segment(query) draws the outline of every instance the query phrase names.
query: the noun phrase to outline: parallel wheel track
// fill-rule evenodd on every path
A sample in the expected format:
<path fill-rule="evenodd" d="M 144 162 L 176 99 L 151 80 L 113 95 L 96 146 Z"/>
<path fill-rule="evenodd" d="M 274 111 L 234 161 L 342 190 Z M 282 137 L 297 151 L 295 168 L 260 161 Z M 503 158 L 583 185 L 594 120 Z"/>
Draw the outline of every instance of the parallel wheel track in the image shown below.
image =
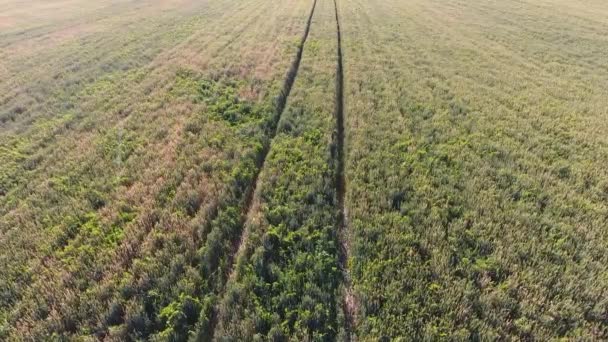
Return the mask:
<path fill-rule="evenodd" d="M 276 112 L 271 131 L 272 131 L 268 142 L 264 147 L 262 151 L 257 172 L 256 172 L 253 182 L 246 195 L 241 216 L 241 235 L 239 240 L 235 241 L 233 252 L 229 258 L 229 265 L 232 265 L 226 274 L 231 274 L 234 270 L 235 264 L 238 252 L 246 242 L 244 238 L 247 218 L 249 217 L 253 202 L 255 191 L 258 185 L 258 179 L 263 168 L 273 140 L 276 135 L 278 125 L 284 110 L 293 85 L 297 76 L 305 44 L 309 34 L 310 28 L 316 5 L 317 0 L 313 0 L 312 8 L 308 17 L 305 30 L 298 46 L 297 52 L 285 78 L 283 86 L 275 104 Z M 205 340 L 212 341 L 215 337 L 215 331 L 217 326 L 219 310 L 217 304 L 210 318 L 209 325 L 209 333 Z M 221 292 L 219 298 L 225 293 L 225 284 Z"/>

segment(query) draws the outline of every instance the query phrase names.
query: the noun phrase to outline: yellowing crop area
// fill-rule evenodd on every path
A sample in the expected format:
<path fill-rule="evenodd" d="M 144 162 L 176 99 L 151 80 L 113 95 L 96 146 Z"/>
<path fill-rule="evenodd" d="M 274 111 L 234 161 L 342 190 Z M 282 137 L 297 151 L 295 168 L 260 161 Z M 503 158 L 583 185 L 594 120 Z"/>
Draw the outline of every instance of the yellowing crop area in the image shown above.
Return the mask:
<path fill-rule="evenodd" d="M 117 14 L 100 33 L 70 39 L 46 52 L 52 55 L 32 69 L 16 70 L 26 62 L 17 56 L 5 63 L 11 76 L 3 104 L 1 199 L 1 236 L 2 252 L 0 272 L 2 333 L 8 337 L 42 339 L 54 333 L 63 336 L 91 335 L 98 338 L 159 337 L 183 338 L 203 310 L 199 298 L 215 290 L 215 277 L 203 277 L 198 272 L 206 251 L 207 236 L 237 220 L 244 194 L 251 188 L 260 153 L 268 143 L 270 132 L 276 124 L 275 97 L 278 97 L 308 15 L 308 3 L 295 1 L 278 4 L 267 2 L 227 2 L 197 5 L 195 9 L 176 4 L 171 12 L 149 3 L 157 17 L 136 20 L 138 4 L 131 13 Z M 185 320 L 172 321 L 172 308 L 193 305 Z M 221 254 L 214 262 L 214 273 L 224 258 Z M 146 48 L 151 56 L 140 55 Z"/>
<path fill-rule="evenodd" d="M 480 0 L 221 0 L 213 1 L 167 0 L 92 1 L 74 0 L 0 0 L 0 340 L 214 341 L 565 340 L 608 340 L 608 137 L 608 4 L 599 0 Z"/>

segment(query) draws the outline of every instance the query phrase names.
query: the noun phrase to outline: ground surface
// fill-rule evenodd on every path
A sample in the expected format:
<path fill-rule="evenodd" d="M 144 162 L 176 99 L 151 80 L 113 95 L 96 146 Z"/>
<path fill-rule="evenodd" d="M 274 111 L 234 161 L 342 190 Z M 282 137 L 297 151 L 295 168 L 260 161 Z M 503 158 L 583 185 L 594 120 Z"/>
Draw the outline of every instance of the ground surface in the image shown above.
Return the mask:
<path fill-rule="evenodd" d="M 406 340 L 493 340 L 608 339 L 608 170 L 608 4 L 598 0 L 489 1 L 451 0 L 235 0 L 30 1 L 0 0 L 0 340 L 42 340 L 51 338 L 122 340 L 374 340 L 400 337 Z"/>

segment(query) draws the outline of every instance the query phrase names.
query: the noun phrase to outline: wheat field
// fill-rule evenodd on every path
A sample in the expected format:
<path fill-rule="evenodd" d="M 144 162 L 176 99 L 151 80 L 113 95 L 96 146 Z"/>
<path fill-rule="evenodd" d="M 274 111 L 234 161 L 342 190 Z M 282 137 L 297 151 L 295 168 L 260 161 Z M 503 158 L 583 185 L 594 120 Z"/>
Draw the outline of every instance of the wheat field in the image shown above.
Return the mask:
<path fill-rule="evenodd" d="M 381 341 L 608 340 L 608 95 L 608 4 L 600 0 L 285 0 L 107 0 L 92 2 L 80 0 L 0 0 L 0 341 Z"/>

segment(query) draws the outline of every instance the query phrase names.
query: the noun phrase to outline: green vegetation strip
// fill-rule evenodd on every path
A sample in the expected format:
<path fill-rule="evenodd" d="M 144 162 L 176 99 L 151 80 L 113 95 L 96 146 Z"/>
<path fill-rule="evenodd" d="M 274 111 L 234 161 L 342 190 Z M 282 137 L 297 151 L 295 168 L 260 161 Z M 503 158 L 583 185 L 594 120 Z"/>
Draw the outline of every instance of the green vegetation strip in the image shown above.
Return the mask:
<path fill-rule="evenodd" d="M 240 244 L 243 243 L 244 226 L 252 208 L 253 197 L 259 175 L 264 166 L 270 148 L 277 131 L 277 126 L 280 121 L 299 69 L 305 44 L 309 34 L 311 22 L 315 9 L 317 0 L 314 0 L 308 17 L 303 35 L 297 48 L 296 55 L 289 69 L 280 93 L 276 101 L 274 119 L 270 126 L 269 138 L 263 146 L 258 159 L 257 171 L 253 176 L 251 184 L 246 190 L 243 203 L 241 207 L 241 213 L 236 230 L 228 231 L 224 229 L 213 230 L 208 238 L 203 258 L 207 261 L 204 269 L 210 278 L 219 264 L 213 261 L 222 258 L 226 259 L 221 276 L 221 284 L 216 292 L 207 302 L 207 317 L 204 323 L 199 323 L 199 328 L 197 335 L 204 340 L 211 340 L 214 336 L 217 323 L 217 310 L 216 305 L 212 304 L 215 300 L 215 295 L 221 295 L 224 291 L 225 284 L 233 268 L 234 260 Z M 228 249 L 223 241 L 232 241 L 232 248 Z M 217 235 L 212 234 L 219 231 Z"/>
<path fill-rule="evenodd" d="M 279 340 L 290 338 L 297 340 L 334 340 L 343 334 L 342 311 L 338 301 L 341 276 L 338 266 L 339 247 L 336 226 L 338 219 L 336 185 L 336 146 L 333 140 L 336 125 L 334 116 L 336 71 L 335 17 L 332 1 L 318 1 L 311 29 L 311 37 L 307 41 L 300 71 L 260 178 L 252 212 L 247 223 L 249 235 L 244 252 L 239 256 L 236 275 L 229 283 L 220 305 L 218 327 L 216 333 L 217 339 L 240 340 Z"/>

